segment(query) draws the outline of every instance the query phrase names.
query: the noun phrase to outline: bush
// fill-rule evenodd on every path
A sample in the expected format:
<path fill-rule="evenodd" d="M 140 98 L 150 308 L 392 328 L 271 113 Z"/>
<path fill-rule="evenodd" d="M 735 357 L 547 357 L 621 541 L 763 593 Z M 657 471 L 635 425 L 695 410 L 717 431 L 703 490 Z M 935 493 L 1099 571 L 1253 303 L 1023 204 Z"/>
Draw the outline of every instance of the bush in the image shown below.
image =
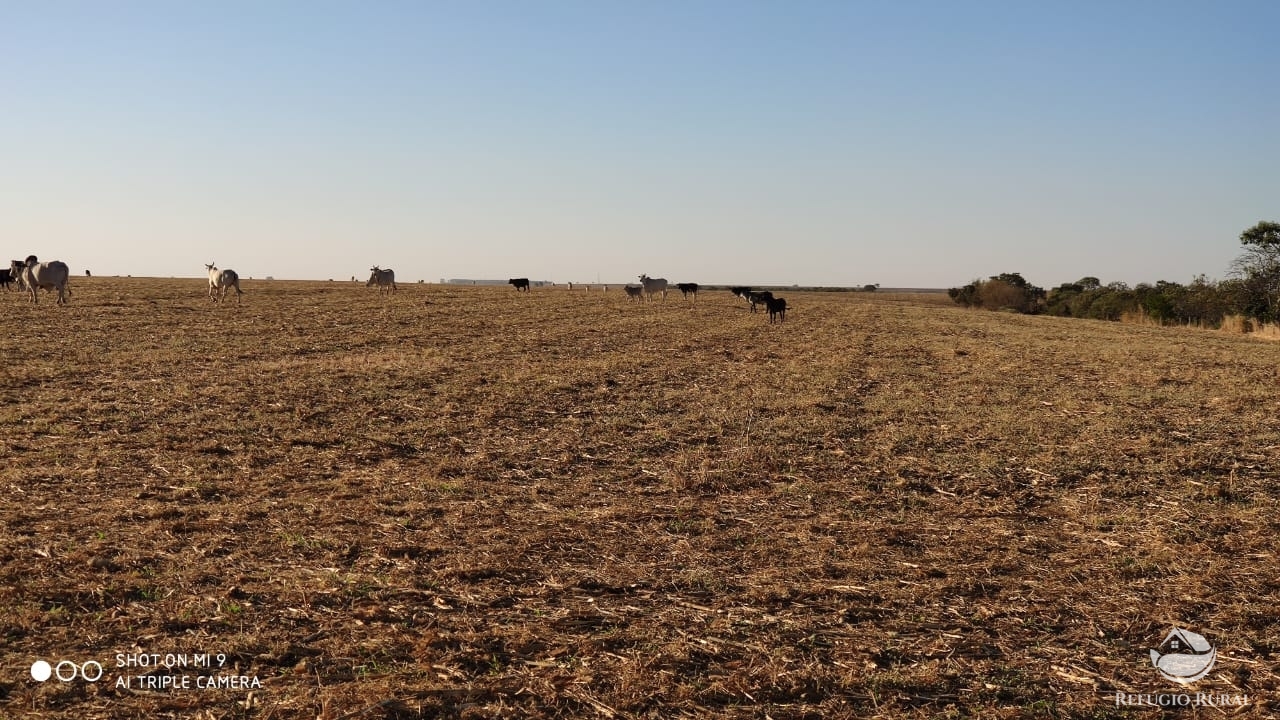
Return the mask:
<path fill-rule="evenodd" d="M 1104 287 L 1096 277 L 1085 277 L 1075 283 L 1066 283 L 1055 288 L 1049 293 L 1045 308 L 1045 313 L 1057 316 L 1113 320 L 1119 320 L 1124 313 L 1136 310 L 1139 306 L 1133 291 L 1123 283 L 1112 283 Z"/>
<path fill-rule="evenodd" d="M 949 289 L 948 294 L 956 303 L 968 307 L 980 307 L 993 310 L 1009 309 L 1022 313 L 1033 314 L 1042 311 L 1046 291 L 1029 283 L 1017 273 L 1005 273 L 985 280 L 976 280 L 962 287 Z"/>
<path fill-rule="evenodd" d="M 983 283 L 979 291 L 980 306 L 989 309 L 1012 309 L 1021 312 L 1026 305 L 1026 296 L 1023 290 L 1004 281 L 994 279 Z"/>
<path fill-rule="evenodd" d="M 981 306 L 979 298 L 979 291 L 982 281 L 976 280 L 960 288 L 952 288 L 948 290 L 948 294 L 953 301 L 966 307 Z"/>

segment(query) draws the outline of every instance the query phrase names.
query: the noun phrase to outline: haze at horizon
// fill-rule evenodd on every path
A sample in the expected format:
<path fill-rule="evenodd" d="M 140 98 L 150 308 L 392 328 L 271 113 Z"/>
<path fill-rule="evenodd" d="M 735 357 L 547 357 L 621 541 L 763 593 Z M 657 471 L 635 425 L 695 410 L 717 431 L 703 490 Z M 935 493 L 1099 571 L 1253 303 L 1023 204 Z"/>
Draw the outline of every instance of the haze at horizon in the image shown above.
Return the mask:
<path fill-rule="evenodd" d="M 0 5 L 1 117 L 0 233 L 11 257 L 63 258 L 77 273 L 200 277 L 210 261 L 253 277 L 363 279 L 375 263 L 406 279 L 527 277 L 559 281 L 632 283 L 638 273 L 709 283 L 947 287 L 1001 272 L 1018 272 L 1045 288 L 1087 275 L 1130 283 L 1226 276 L 1242 229 L 1279 216 L 1278 60 L 1257 32 L 1280 21 L 1280 7 L 1264 2 L 1036 5 L 1013 3 L 664 3 L 618 6 L 576 2 L 472 4 L 462 7 L 383 3 L 232 3 L 185 7 L 162 3 Z"/>

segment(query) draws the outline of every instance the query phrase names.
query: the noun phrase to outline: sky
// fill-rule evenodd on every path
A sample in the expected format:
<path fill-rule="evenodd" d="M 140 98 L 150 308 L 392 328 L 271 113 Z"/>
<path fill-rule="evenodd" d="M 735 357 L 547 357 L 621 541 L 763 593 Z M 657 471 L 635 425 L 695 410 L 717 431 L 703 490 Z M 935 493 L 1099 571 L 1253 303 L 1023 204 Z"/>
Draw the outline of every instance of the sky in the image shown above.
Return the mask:
<path fill-rule="evenodd" d="M 1047 288 L 1085 276 L 1133 283 L 1227 277 L 1242 231 L 1262 220 L 1280 220 L 1280 57 L 1273 42 L 1280 2 L 1132 0 L 1054 2 L 655 0 L 651 1 L 301 2 L 38 2 L 0 0 L 0 253 L 64 260 L 75 274 L 200 277 L 209 261 L 248 277 L 365 279 L 372 265 L 394 268 L 400 281 L 524 276 L 561 282 L 634 282 L 640 272 L 677 282 L 946 288 L 1007 271 Z"/>

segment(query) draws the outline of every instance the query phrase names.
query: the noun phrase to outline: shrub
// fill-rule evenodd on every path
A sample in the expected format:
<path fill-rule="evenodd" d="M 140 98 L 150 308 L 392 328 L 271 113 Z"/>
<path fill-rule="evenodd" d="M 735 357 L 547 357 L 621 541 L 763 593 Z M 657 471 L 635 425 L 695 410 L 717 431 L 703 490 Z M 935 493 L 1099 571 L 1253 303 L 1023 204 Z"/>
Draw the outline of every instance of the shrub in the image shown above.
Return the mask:
<path fill-rule="evenodd" d="M 1018 273 L 1004 273 L 990 277 L 987 281 L 976 280 L 962 287 L 949 289 L 948 294 L 956 303 L 969 307 L 981 307 L 992 310 L 1009 309 L 1022 313 L 1032 314 L 1042 311 L 1046 291 L 1029 283 Z"/>

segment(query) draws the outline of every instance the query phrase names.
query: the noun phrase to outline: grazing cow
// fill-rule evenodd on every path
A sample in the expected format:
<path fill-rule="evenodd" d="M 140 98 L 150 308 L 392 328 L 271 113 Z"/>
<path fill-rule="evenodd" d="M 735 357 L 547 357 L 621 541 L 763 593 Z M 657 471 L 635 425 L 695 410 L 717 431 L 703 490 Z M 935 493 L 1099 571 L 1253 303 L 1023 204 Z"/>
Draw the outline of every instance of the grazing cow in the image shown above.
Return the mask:
<path fill-rule="evenodd" d="M 640 274 L 639 278 L 641 282 L 645 296 L 651 300 L 654 293 L 661 293 L 662 299 L 665 300 L 668 282 L 665 278 L 651 278 L 644 274 Z"/>
<path fill-rule="evenodd" d="M 216 303 L 220 300 L 224 300 L 231 287 L 237 291 L 237 305 L 240 304 L 243 293 L 239 285 L 239 277 L 235 270 L 219 270 L 214 263 L 204 265 L 208 271 L 209 285 L 209 294 L 212 301 Z"/>
<path fill-rule="evenodd" d="M 365 286 L 368 287 L 376 285 L 380 294 L 387 292 L 393 292 L 397 290 L 394 271 L 390 268 L 386 269 L 381 269 L 376 265 L 371 268 L 371 275 Z"/>
<path fill-rule="evenodd" d="M 785 317 L 787 306 L 785 299 L 781 298 L 771 298 L 766 301 L 766 306 L 769 313 L 769 323 L 774 323 L 776 316 L 779 322 L 785 322 Z"/>
<path fill-rule="evenodd" d="M 678 290 L 682 293 L 682 297 L 687 298 L 691 293 L 696 301 L 696 299 L 699 287 L 697 283 L 677 283 L 676 286 Z"/>
<path fill-rule="evenodd" d="M 751 312 L 755 313 L 758 305 L 765 304 L 774 298 L 770 291 L 760 291 L 758 292 L 749 292 L 747 300 L 750 304 Z"/>
<path fill-rule="evenodd" d="M 639 286 L 625 285 L 624 290 L 629 300 L 634 301 L 640 301 L 643 297 L 643 288 Z"/>
<path fill-rule="evenodd" d="M 29 291 L 33 303 L 38 303 L 38 289 L 47 288 L 56 290 L 58 295 L 57 304 L 61 305 L 66 303 L 66 296 L 71 294 L 68 286 L 69 274 L 69 267 L 64 263 L 56 260 L 46 263 L 40 263 L 36 256 L 32 255 L 23 263 L 19 261 L 12 261 L 10 269 L 10 275 L 20 274 L 23 286 Z"/>
<path fill-rule="evenodd" d="M 518 291 L 522 290 L 526 292 L 530 292 L 530 283 L 528 278 L 512 278 L 508 280 L 508 284 L 512 285 Z"/>

